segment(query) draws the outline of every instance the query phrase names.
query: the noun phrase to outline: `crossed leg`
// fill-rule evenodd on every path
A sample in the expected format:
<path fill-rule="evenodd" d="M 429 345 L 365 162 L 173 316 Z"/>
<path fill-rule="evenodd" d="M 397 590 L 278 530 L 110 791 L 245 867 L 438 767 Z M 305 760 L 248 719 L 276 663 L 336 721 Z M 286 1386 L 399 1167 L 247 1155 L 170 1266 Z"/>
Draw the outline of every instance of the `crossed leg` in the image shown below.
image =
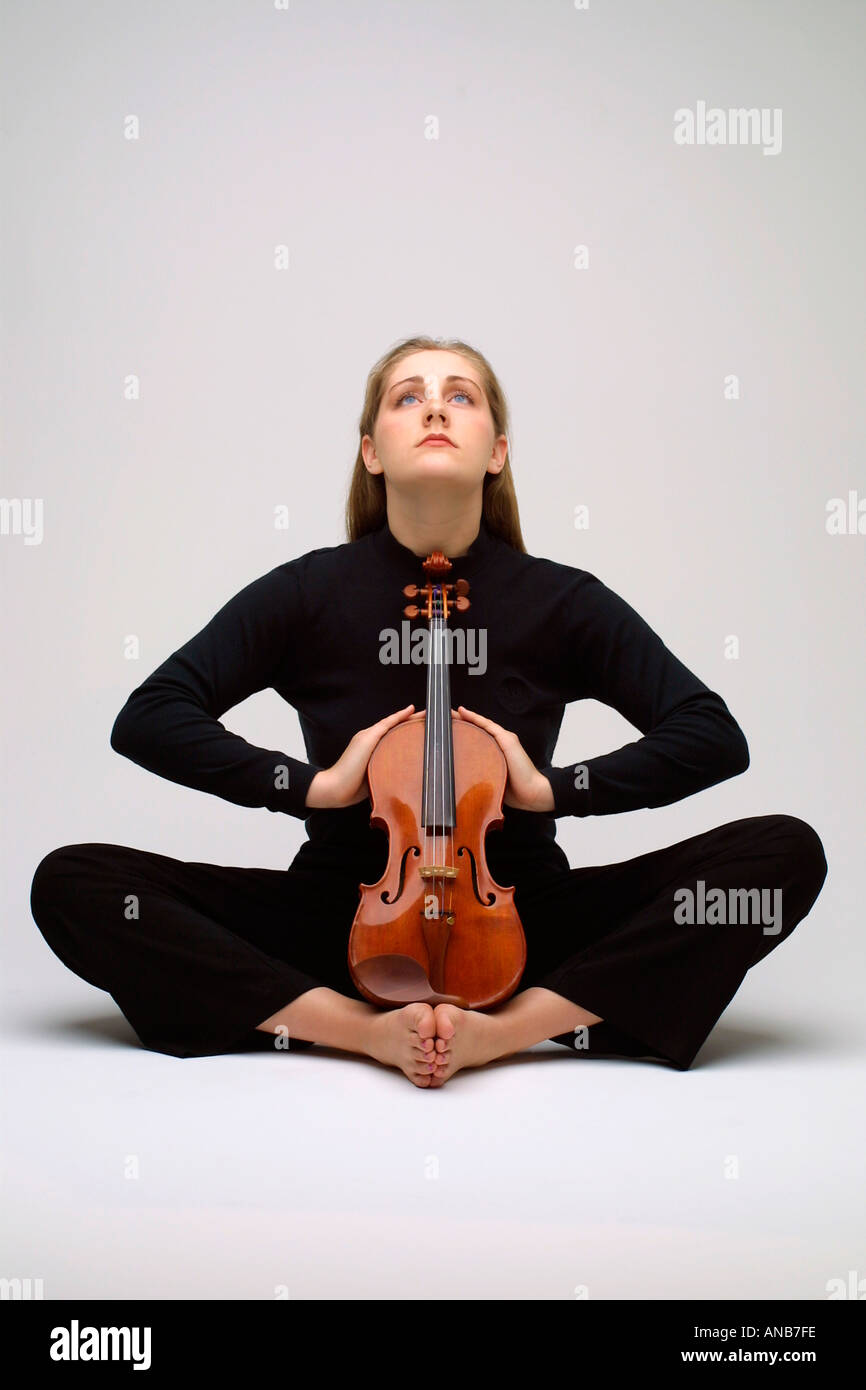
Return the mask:
<path fill-rule="evenodd" d="M 437 1004 L 431 1025 L 427 1005 L 414 1005 L 381 1016 L 373 1027 L 383 1061 L 408 1046 L 412 1050 L 409 1077 L 418 1085 L 440 1086 L 463 1067 L 481 1065 L 552 1037 L 561 1042 L 580 1025 L 591 1026 L 618 1013 L 629 1037 L 642 1039 L 648 1052 L 686 1070 L 749 969 L 787 938 L 813 905 L 828 870 L 822 844 L 813 827 L 793 816 L 771 815 L 741 819 L 622 863 L 570 871 L 549 884 L 542 896 L 520 908 L 528 923 L 532 962 L 525 989 L 488 1013 Z M 720 926 L 692 924 L 677 915 L 675 894 L 705 888 L 704 875 L 713 891 L 755 892 L 783 906 L 782 920 L 723 919 Z M 605 1013 L 595 1015 L 576 1002 L 585 991 Z"/>
<path fill-rule="evenodd" d="M 397 1067 L 418 1087 L 439 1087 L 463 1067 L 477 1066 L 524 1049 L 564 1031 L 600 1021 L 599 1017 L 545 988 L 528 988 L 490 1011 L 463 1010 L 451 1005 L 410 1004 L 398 1009 L 382 1011 L 371 1004 L 352 999 L 324 986 L 306 991 L 293 1002 L 258 1025 L 260 1031 L 286 1034 L 369 1056 L 385 1064 Z"/>

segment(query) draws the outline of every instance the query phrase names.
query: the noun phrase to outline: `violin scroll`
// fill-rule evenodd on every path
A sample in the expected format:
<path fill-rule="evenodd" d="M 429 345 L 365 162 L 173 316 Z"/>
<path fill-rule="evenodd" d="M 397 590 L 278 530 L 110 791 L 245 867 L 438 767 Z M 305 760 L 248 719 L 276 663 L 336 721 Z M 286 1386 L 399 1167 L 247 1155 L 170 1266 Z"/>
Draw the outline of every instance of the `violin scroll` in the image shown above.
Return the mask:
<path fill-rule="evenodd" d="M 461 578 L 454 583 L 435 585 L 429 583 L 425 585 L 407 584 L 402 591 L 405 597 L 412 598 L 422 596 L 426 601 L 422 608 L 415 604 L 405 606 L 403 611 L 406 616 L 413 620 L 422 614 L 428 621 L 432 619 L 434 594 L 437 592 L 441 594 L 443 620 L 447 621 L 448 614 L 451 609 L 462 612 L 470 608 L 470 600 L 466 597 L 470 587 L 467 579 Z M 449 603 L 448 594 L 452 590 L 456 595 Z"/>

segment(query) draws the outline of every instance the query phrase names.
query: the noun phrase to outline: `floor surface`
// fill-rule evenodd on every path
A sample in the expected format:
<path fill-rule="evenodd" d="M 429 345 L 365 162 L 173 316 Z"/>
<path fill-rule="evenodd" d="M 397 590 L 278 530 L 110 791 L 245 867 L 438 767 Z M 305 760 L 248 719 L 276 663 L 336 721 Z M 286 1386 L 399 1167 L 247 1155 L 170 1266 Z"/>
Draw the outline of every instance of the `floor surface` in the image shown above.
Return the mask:
<path fill-rule="evenodd" d="M 293 1299 L 827 1299 L 828 1280 L 865 1276 L 863 1185 L 863 1036 L 837 1017 L 799 1027 L 789 1008 L 755 1009 L 744 985 L 686 1074 L 658 1063 L 581 1058 L 553 1042 L 454 1078 L 436 1091 L 416 1088 L 394 1068 L 330 1049 L 178 1059 L 145 1051 L 110 997 L 70 975 L 37 1003 L 12 989 L 4 1008 L 4 1276 L 40 1279 L 43 1298 Z"/>

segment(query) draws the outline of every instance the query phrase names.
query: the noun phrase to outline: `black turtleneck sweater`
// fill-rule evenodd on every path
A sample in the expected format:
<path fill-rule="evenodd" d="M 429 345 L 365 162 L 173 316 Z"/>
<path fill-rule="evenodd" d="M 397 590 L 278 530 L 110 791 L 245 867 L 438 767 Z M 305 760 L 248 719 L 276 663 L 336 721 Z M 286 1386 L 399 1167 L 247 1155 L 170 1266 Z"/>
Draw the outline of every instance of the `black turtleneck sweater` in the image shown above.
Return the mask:
<path fill-rule="evenodd" d="M 394 537 L 386 521 L 379 530 L 351 543 L 318 548 L 273 568 L 230 599 L 203 628 L 133 690 L 111 729 L 111 747 L 151 772 L 234 803 L 303 818 L 311 842 L 357 849 L 382 871 L 388 850 L 385 832 L 369 827 L 370 799 L 342 809 L 310 809 L 304 801 L 314 774 L 336 762 L 355 732 L 408 705 L 426 708 L 426 665 L 382 660 L 388 628 L 398 634 L 426 631 L 424 620 L 405 620 L 403 585 L 426 582 L 421 559 Z M 634 609 L 590 572 L 517 551 L 491 532 L 485 520 L 465 556 L 453 558 L 448 580 L 468 579 L 470 609 L 449 615 L 451 629 L 467 628 L 464 661 L 456 639 L 449 669 L 452 708 L 462 704 L 515 732 L 529 757 L 551 782 L 555 805 L 547 814 L 504 808 L 505 825 L 487 836 L 490 871 L 502 882 L 513 882 L 522 853 L 564 868 L 568 864 L 555 840 L 556 817 L 602 815 L 670 804 L 746 770 L 750 759 L 745 737 L 724 702 L 682 664 Z M 615 708 L 644 736 L 604 756 L 551 765 L 566 703 L 590 697 Z M 220 724 L 220 716 L 255 692 L 270 687 L 298 711 L 308 762 L 252 745 Z M 279 766 L 288 767 L 287 785 L 279 785 Z"/>

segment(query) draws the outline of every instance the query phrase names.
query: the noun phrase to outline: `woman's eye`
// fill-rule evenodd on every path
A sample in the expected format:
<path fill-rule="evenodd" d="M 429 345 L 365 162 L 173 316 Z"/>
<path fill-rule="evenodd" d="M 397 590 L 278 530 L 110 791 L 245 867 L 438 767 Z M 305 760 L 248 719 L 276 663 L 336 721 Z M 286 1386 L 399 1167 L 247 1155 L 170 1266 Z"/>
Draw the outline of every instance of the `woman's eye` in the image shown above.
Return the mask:
<path fill-rule="evenodd" d="M 421 399 L 417 392 L 411 391 L 402 395 L 396 402 L 397 406 L 401 405 L 404 400 L 411 398 L 418 400 Z M 471 404 L 474 398 L 466 391 L 459 389 L 451 393 L 454 395 L 459 395 L 465 397 Z"/>

